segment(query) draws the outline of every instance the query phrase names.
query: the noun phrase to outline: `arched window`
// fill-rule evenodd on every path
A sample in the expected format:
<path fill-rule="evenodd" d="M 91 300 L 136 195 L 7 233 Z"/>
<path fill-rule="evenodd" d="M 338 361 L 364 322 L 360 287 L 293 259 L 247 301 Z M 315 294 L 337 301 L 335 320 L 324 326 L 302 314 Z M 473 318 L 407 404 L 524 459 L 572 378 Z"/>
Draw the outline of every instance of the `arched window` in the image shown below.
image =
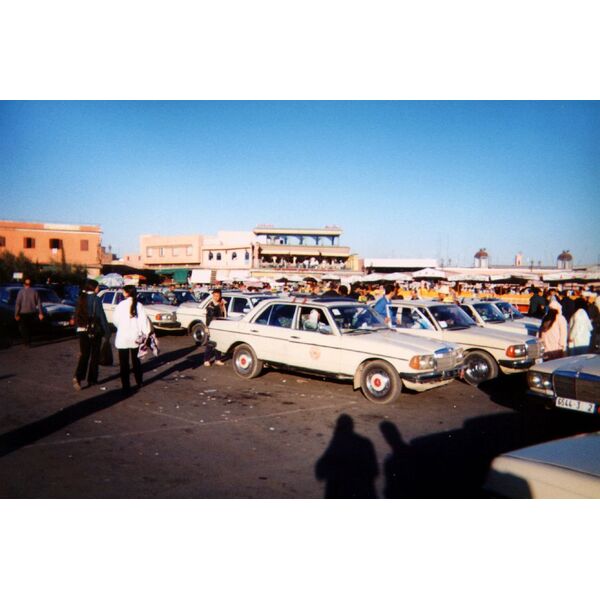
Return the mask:
<path fill-rule="evenodd" d="M 248 261 L 250 257 L 250 255 L 248 251 L 245 252 L 245 257 L 244 257 L 246 261 Z"/>
<path fill-rule="evenodd" d="M 217 252 L 216 256 L 216 260 L 220 261 L 222 258 L 221 253 L 219 252 Z"/>
<path fill-rule="evenodd" d="M 237 257 L 237 252 L 232 252 L 232 260 L 235 260 Z"/>
<path fill-rule="evenodd" d="M 209 252 L 208 257 L 209 260 L 213 260 L 213 258 L 214 256 L 212 252 Z"/>

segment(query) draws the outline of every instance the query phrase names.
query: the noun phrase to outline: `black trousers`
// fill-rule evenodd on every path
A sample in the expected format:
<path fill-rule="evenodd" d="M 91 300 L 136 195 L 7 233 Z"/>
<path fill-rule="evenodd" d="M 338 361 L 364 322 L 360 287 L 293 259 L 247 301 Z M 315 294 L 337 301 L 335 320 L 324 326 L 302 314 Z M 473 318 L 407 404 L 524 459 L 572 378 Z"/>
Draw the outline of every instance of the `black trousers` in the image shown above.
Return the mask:
<path fill-rule="evenodd" d="M 138 348 L 129 348 L 127 349 L 118 349 L 120 368 L 120 373 L 122 388 L 126 390 L 130 390 L 130 357 L 135 380 L 138 386 L 141 386 L 142 382 L 142 370 L 140 361 L 137 355 L 138 351 Z"/>
<path fill-rule="evenodd" d="M 18 320 L 20 334 L 23 340 L 26 345 L 31 345 L 32 337 L 32 331 L 35 326 L 35 322 L 38 315 L 37 313 L 21 313 L 19 321 Z"/>
<path fill-rule="evenodd" d="M 102 335 L 90 338 L 86 332 L 78 332 L 77 335 L 79 340 L 80 352 L 78 363 L 74 377 L 80 382 L 86 379 L 86 371 L 88 384 L 96 384 L 98 380 L 100 347 L 102 342 Z"/>

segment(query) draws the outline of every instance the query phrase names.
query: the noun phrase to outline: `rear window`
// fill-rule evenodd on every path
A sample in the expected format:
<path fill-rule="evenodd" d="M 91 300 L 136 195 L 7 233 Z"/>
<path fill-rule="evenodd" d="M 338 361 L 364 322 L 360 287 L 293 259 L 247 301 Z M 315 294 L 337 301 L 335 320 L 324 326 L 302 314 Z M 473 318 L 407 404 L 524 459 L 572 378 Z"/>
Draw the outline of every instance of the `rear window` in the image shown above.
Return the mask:
<path fill-rule="evenodd" d="M 115 293 L 116 292 L 106 292 L 102 297 L 102 303 L 105 304 L 112 304 Z"/>

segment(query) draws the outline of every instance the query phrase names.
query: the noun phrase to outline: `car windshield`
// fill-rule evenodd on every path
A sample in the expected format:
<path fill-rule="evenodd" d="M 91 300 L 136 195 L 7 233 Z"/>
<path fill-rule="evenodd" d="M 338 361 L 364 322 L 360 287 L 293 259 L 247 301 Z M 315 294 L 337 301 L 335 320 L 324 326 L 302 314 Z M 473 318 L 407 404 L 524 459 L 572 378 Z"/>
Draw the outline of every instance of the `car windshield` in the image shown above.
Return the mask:
<path fill-rule="evenodd" d="M 55 291 L 47 289 L 36 289 L 40 298 L 40 302 L 58 303 L 62 303 L 59 297 Z"/>
<path fill-rule="evenodd" d="M 458 306 L 448 304 L 450 305 L 441 305 L 429 307 L 429 310 L 437 322 L 441 329 L 447 329 L 451 330 L 462 329 L 474 326 L 476 324 L 470 316 Z"/>
<path fill-rule="evenodd" d="M 372 309 L 366 306 L 356 305 L 358 306 L 340 306 L 331 308 L 330 313 L 339 329 L 344 334 L 359 332 L 365 332 L 388 329 L 383 319 Z"/>
<path fill-rule="evenodd" d="M 196 298 L 191 292 L 187 291 L 174 291 L 173 294 L 175 295 L 176 303 L 180 304 L 184 302 L 197 302 Z"/>
<path fill-rule="evenodd" d="M 508 302 L 499 302 L 495 304 L 503 314 L 505 319 L 510 319 L 510 318 L 518 320 L 524 318 L 524 317 L 513 305 Z"/>
<path fill-rule="evenodd" d="M 162 293 L 156 292 L 142 292 L 137 295 L 138 301 L 144 305 L 159 304 L 170 304 L 167 298 Z"/>
<path fill-rule="evenodd" d="M 481 317 L 484 322 L 495 323 L 503 323 L 505 320 L 505 318 L 500 310 L 494 305 L 490 303 L 478 303 L 473 305 L 474 308 Z"/>

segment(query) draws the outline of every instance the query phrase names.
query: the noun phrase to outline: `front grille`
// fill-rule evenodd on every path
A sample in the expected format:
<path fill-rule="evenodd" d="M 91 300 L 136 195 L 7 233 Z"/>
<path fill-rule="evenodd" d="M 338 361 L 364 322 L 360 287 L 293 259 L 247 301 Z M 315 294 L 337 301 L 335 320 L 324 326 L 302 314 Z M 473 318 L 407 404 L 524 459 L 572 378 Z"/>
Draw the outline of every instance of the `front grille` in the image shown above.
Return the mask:
<path fill-rule="evenodd" d="M 577 377 L 577 372 L 567 373 L 558 373 L 553 376 L 553 385 L 556 396 L 583 401 L 596 402 L 600 401 L 600 379 L 583 376 Z"/>
<path fill-rule="evenodd" d="M 448 370 L 454 368 L 456 364 L 455 358 L 453 352 L 436 352 L 435 354 L 437 365 L 437 370 Z"/>
<path fill-rule="evenodd" d="M 576 383 L 575 372 L 569 376 L 568 375 L 556 374 L 553 377 L 553 386 L 556 396 L 573 399 L 576 399 Z"/>
<path fill-rule="evenodd" d="M 530 342 L 526 344 L 527 350 L 527 354 L 528 358 L 535 359 L 539 358 L 542 355 L 540 343 L 536 341 L 537 342 Z"/>

